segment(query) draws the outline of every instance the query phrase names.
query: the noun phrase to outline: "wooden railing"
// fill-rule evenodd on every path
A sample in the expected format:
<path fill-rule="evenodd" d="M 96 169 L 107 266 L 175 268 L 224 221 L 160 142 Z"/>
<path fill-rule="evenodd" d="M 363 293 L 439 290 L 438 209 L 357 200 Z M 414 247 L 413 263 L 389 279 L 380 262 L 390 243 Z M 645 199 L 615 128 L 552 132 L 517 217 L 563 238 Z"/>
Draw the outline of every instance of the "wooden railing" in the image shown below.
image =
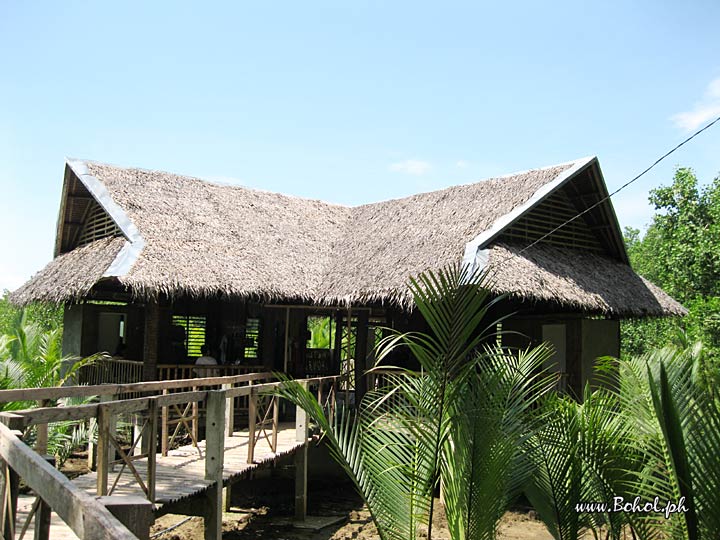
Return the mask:
<path fill-rule="evenodd" d="M 142 380 L 143 362 L 110 358 L 103 358 L 91 364 L 85 365 L 80 368 L 78 375 L 78 384 L 83 385 L 97 385 L 109 383 L 124 384 L 139 382 Z"/>
<path fill-rule="evenodd" d="M 163 381 L 168 380 L 228 376 L 241 375 L 262 372 L 266 368 L 261 365 L 202 365 L 198 366 L 194 365 L 178 364 L 159 364 L 157 367 L 157 379 Z"/>
<path fill-rule="evenodd" d="M 82 367 L 79 371 L 77 383 L 81 385 L 126 384 L 141 382 L 143 375 L 143 362 L 108 357 Z M 170 380 L 213 377 L 239 375 L 260 372 L 266 369 L 261 365 L 219 365 L 215 366 L 179 364 L 157 364 L 157 380 L 163 381 Z"/>
<path fill-rule="evenodd" d="M 14 471 L 23 478 L 33 474 L 28 463 L 42 461 L 44 470 L 55 478 L 64 477 L 16 437 L 21 431 L 10 434 L 10 430 L 24 430 L 30 426 L 46 426 L 52 422 L 88 420 L 97 424 L 97 496 L 111 496 L 122 472 L 129 470 L 148 501 L 152 504 L 156 499 L 157 438 L 159 423 L 161 447 L 166 448 L 178 430 L 170 434 L 169 411 L 180 412 L 178 425 L 184 425 L 196 446 L 198 441 L 192 423 L 200 420 L 199 403 L 206 402 L 204 415 L 206 438 L 205 479 L 214 481 L 208 495 L 213 512 L 206 512 L 206 525 L 220 534 L 221 513 L 215 512 L 221 500 L 224 439 L 235 432 L 234 403 L 240 397 L 248 400 L 248 462 L 253 463 L 258 443 L 266 442 L 273 453 L 277 452 L 279 398 L 272 393 L 286 382 L 265 382 L 273 376 L 266 373 L 242 375 L 115 385 L 101 385 L 0 391 L 0 403 L 28 399 L 36 401 L 98 395 L 112 400 L 70 407 L 48 407 L 0 413 L 0 455 L 8 471 Z M 76 512 L 69 514 L 60 498 L 48 492 L 42 482 L 28 482 L 36 494 L 45 514 L 52 508 L 82 538 L 135 538 L 121 531 L 114 522 L 109 522 L 103 535 L 87 534 Z M 317 387 L 318 400 L 333 414 L 335 407 L 335 397 L 340 377 L 336 376 L 301 380 L 302 385 Z M 127 452 L 115 436 L 115 423 L 120 415 L 134 415 L 141 419 Z M 304 413 L 298 409 L 296 413 L 296 433 L 300 442 L 307 442 L 307 424 Z M 16 503 L 3 504 L 5 521 L 14 527 Z M 87 510 L 95 513 L 88 523 L 102 522 L 107 516 L 96 504 Z M 147 474 L 143 478 L 135 466 L 135 461 L 147 458 Z M 130 399 L 113 400 L 112 396 L 129 394 L 139 392 L 154 394 Z M 8 500 L 12 500 L 13 472 L 7 472 Z M 78 489 L 65 480 L 58 492 Z M 116 478 L 111 479 L 112 464 L 121 466 Z M 5 448 L 24 448 L 23 458 Z M 116 452 L 120 459 L 115 461 Z"/>
<path fill-rule="evenodd" d="M 108 508 L 110 500 L 99 500 L 77 487 L 42 456 L 36 453 L 20 439 L 20 433 L 0 423 L 0 465 L 2 469 L 3 484 L 1 500 L 3 505 L 0 514 L 0 530 L 4 539 L 16 539 L 16 513 L 20 478 L 38 496 L 26 523 L 22 527 L 21 533 L 26 530 L 30 519 L 35 518 L 35 540 L 50 540 L 50 510 L 54 510 L 81 540 L 139 540 L 137 536 L 112 514 Z M 143 509 L 146 516 L 150 518 L 150 503 L 140 503 L 135 510 L 135 516 L 139 514 L 138 510 Z"/>

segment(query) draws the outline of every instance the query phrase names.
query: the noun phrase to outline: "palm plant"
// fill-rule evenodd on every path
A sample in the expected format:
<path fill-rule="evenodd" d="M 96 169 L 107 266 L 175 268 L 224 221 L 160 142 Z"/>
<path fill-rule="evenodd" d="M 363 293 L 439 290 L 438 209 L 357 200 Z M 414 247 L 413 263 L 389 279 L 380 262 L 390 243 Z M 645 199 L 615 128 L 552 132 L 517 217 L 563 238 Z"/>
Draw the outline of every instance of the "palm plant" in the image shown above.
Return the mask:
<path fill-rule="evenodd" d="M 97 354 L 83 359 L 62 355 L 62 335 L 60 329 L 44 330 L 37 324 L 28 323 L 24 312 L 21 312 L 10 333 L 0 337 L 0 388 L 35 388 L 55 386 L 61 386 L 74 379 L 81 368 L 105 357 L 105 354 Z M 65 422 L 50 425 L 48 436 L 48 451 L 63 458 L 67 456 L 69 447 L 78 438 L 74 435 L 80 424 Z M 37 406 L 36 402 L 16 401 L 0 405 L 0 410 L 16 410 Z M 35 434 L 31 430 L 24 435 L 27 442 L 33 442 Z M 73 405 L 86 401 L 75 399 L 70 402 L 62 399 L 63 404 Z M 56 406 L 59 402 L 48 402 L 48 406 Z"/>
<path fill-rule="evenodd" d="M 431 333 L 394 333 L 380 342 L 378 349 L 378 363 L 397 346 L 407 347 L 418 361 L 420 372 L 394 367 L 382 387 L 367 393 L 357 410 L 341 408 L 331 421 L 310 393 L 298 383 L 289 383 L 279 393 L 308 412 L 324 432 L 333 455 L 355 483 L 377 526 L 381 539 L 415 539 L 422 528 L 431 539 L 434 496 L 442 475 L 448 521 L 454 538 L 493 538 L 499 520 L 528 470 L 522 459 L 520 442 L 526 439 L 529 427 L 523 420 L 533 403 L 554 384 L 550 376 L 537 374 L 550 352 L 545 348 L 526 352 L 515 358 L 498 347 L 484 347 L 494 333 L 497 321 L 487 322 L 486 315 L 493 302 L 485 286 L 487 277 L 458 266 L 434 273 L 428 272 L 409 282 L 416 306 L 430 327 Z"/>
<path fill-rule="evenodd" d="M 528 442 L 528 454 L 535 464 L 533 477 L 526 490 L 528 498 L 555 539 L 575 540 L 585 528 L 609 538 L 619 539 L 626 528 L 634 537 L 644 540 L 674 538 L 691 540 L 720 537 L 720 419 L 720 406 L 707 387 L 708 380 L 701 347 L 695 344 L 681 349 L 670 347 L 628 360 L 601 363 L 600 368 L 607 378 L 606 387 L 592 391 L 586 387 L 583 404 L 565 397 L 553 396 L 542 407 L 543 428 Z M 638 497 L 643 504 L 657 499 L 661 510 L 668 501 L 676 504 L 684 499 L 685 511 L 673 514 L 609 512 L 578 515 L 576 505 L 581 502 L 598 501 L 613 504 L 615 496 L 628 503 Z"/>
<path fill-rule="evenodd" d="M 648 532 L 642 531 L 640 537 L 649 538 L 660 535 L 691 540 L 720 537 L 720 405 L 707 390 L 702 371 L 696 367 L 701 360 L 701 348 L 694 346 L 683 349 L 668 347 L 620 364 L 619 383 L 617 395 L 627 422 L 631 424 L 635 443 L 642 453 L 642 465 L 630 482 L 633 489 L 642 499 L 678 502 L 683 497 L 687 511 L 665 516 L 647 516 L 641 520 Z"/>
<path fill-rule="evenodd" d="M 596 536 L 603 531 L 606 538 L 620 539 L 627 516 L 609 511 L 590 513 L 578 513 L 578 504 L 612 501 L 614 496 L 628 496 L 627 483 L 631 471 L 637 467 L 638 457 L 631 439 L 628 425 L 618 411 L 617 403 L 612 394 L 603 389 L 592 391 L 587 385 L 581 403 L 565 395 L 553 394 L 546 399 L 538 412 L 539 428 L 526 444 L 527 455 L 533 464 L 532 476 L 525 488 L 526 496 L 554 538 L 558 540 L 577 540 L 586 529 L 592 530 Z"/>

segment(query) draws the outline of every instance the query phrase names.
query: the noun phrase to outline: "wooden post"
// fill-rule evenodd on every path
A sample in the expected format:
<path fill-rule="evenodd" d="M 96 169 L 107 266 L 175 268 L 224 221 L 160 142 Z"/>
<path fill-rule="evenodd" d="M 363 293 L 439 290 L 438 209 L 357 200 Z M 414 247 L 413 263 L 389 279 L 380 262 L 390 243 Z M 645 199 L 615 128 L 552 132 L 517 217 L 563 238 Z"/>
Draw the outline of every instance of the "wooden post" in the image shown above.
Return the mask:
<path fill-rule="evenodd" d="M 284 367 L 283 371 L 286 375 L 288 373 L 289 355 L 289 337 L 290 315 L 290 308 L 288 307 L 286 308 L 285 321 L 284 344 L 284 361 L 283 365 Z"/>
<path fill-rule="evenodd" d="M 40 498 L 37 510 L 35 516 L 34 540 L 50 540 L 51 509 L 50 506 L 41 498 Z M 46 455 L 44 458 L 52 467 L 55 467 L 55 457 Z"/>
<path fill-rule="evenodd" d="M 15 529 L 17 513 L 17 502 L 19 490 L 19 476 L 6 462 L 2 462 L 4 481 L 2 492 L 3 528 L 3 534 L 5 539 L 15 539 Z"/>
<path fill-rule="evenodd" d="M 347 312 L 347 326 L 346 359 L 346 364 L 347 368 L 344 374 L 348 377 L 345 382 L 345 402 L 346 406 L 349 406 L 350 378 L 351 374 L 349 372 L 349 365 L 351 357 L 351 344 L 352 324 L 351 326 L 352 312 L 351 307 L 348 307 Z"/>
<path fill-rule="evenodd" d="M 232 437 L 234 430 L 234 398 L 230 397 L 231 398 L 226 399 L 225 407 L 226 407 L 225 417 L 226 427 L 226 437 Z M 222 389 L 225 390 L 231 389 L 234 385 L 231 383 L 227 383 L 222 385 Z"/>
<path fill-rule="evenodd" d="M 144 420 L 141 414 L 133 414 L 131 418 L 132 426 L 132 433 L 133 441 L 136 441 L 135 449 L 134 450 L 133 455 L 139 455 L 143 453 L 143 449 L 147 446 L 144 440 L 145 435 L 143 431 Z"/>
<path fill-rule="evenodd" d="M 337 383 L 337 377 L 333 377 L 331 384 L 331 396 L 329 406 L 329 420 L 331 424 L 334 422 L 335 411 L 336 407 Z"/>
<path fill-rule="evenodd" d="M 97 445 L 95 441 L 93 441 L 93 433 L 97 434 L 97 419 L 94 417 L 90 417 L 88 424 L 88 461 L 87 466 L 91 471 L 95 471 L 97 466 Z"/>
<path fill-rule="evenodd" d="M 150 536 L 150 529 L 154 521 L 152 506 L 151 502 L 137 496 L 107 496 L 99 498 L 99 502 L 104 505 L 117 520 L 121 523 L 140 540 L 148 540 Z"/>
<path fill-rule="evenodd" d="M 225 400 L 225 411 L 226 433 L 226 437 L 232 437 L 234 430 L 234 404 L 235 398 L 230 397 Z M 231 509 L 232 491 L 232 487 L 230 484 L 224 488 L 223 495 L 223 507 L 228 513 Z M 231 383 L 222 384 L 222 389 L 226 390 L 231 389 L 234 385 Z"/>
<path fill-rule="evenodd" d="M 156 485 L 156 469 L 157 447 L 157 434 L 158 412 L 158 407 L 156 398 L 151 398 L 149 403 L 148 416 L 148 423 L 145 436 L 148 440 L 147 449 L 148 499 L 151 503 L 155 503 Z"/>
<path fill-rule="evenodd" d="M 162 456 L 168 456 L 169 434 L 169 428 L 168 423 L 169 409 L 166 405 L 162 407 L 161 422 L 161 450 Z M 162 389 L 162 395 L 168 395 L 168 389 Z"/>
<path fill-rule="evenodd" d="M 307 444 L 308 436 L 307 413 L 301 408 L 296 406 L 296 441 L 304 443 L 297 449 L 294 460 L 295 464 L 295 519 L 299 521 L 304 521 L 307 514 Z M 301 382 L 301 384 L 307 389 L 307 382 Z"/>
<path fill-rule="evenodd" d="M 96 494 L 99 496 L 106 496 L 108 491 L 109 452 L 112 447 L 109 439 L 110 431 L 110 412 L 106 405 L 99 405 L 97 419 L 97 487 Z"/>
<path fill-rule="evenodd" d="M 47 423 L 46 423 L 36 425 L 36 438 L 35 451 L 39 454 L 43 455 L 47 453 L 48 435 L 48 427 Z M 42 399 L 38 401 L 38 407 L 47 407 L 49 404 L 49 400 Z"/>
<path fill-rule="evenodd" d="M 368 310 L 361 310 L 358 314 L 357 319 L 355 357 L 354 367 L 355 387 L 355 405 L 358 407 L 367 390 L 367 382 L 365 376 L 367 356 L 368 332 Z"/>
<path fill-rule="evenodd" d="M 96 470 L 98 461 L 97 455 L 98 451 L 98 444 L 93 443 L 92 436 L 93 430 L 98 433 L 97 437 L 99 441 L 99 428 L 97 419 L 93 417 L 89 422 L 88 453 L 88 468 L 92 470 Z M 100 403 L 116 400 L 116 395 L 103 395 L 99 399 Z M 116 422 L 113 417 L 109 426 L 110 433 L 115 434 L 116 428 Z M 110 457 L 110 461 L 114 460 L 114 451 L 111 445 L 106 450 L 111 453 Z"/>
<path fill-rule="evenodd" d="M 335 331 L 333 353 L 333 372 L 340 374 L 342 365 L 342 311 L 337 311 L 335 315 Z"/>
<path fill-rule="evenodd" d="M 195 401 L 192 404 L 192 422 L 191 426 L 193 433 L 193 445 L 195 445 L 195 441 L 199 441 L 199 402 Z M 195 386 L 191 389 L 194 391 L 197 391 L 199 387 Z"/>
<path fill-rule="evenodd" d="M 143 380 L 148 381 L 157 379 L 158 350 L 158 345 L 160 330 L 160 308 L 157 299 L 147 301 L 145 309 L 144 332 L 143 365 Z"/>
<path fill-rule="evenodd" d="M 205 479 L 213 482 L 206 493 L 208 498 L 204 518 L 205 540 L 222 540 L 222 517 L 223 503 L 222 499 L 223 479 L 223 469 L 225 434 L 225 404 L 226 396 L 225 391 L 209 391 L 207 400 L 206 435 Z"/>
<path fill-rule="evenodd" d="M 249 423 L 248 428 L 249 432 L 248 451 L 247 463 L 254 463 L 254 452 L 256 440 L 256 432 L 255 434 L 256 427 L 257 405 L 258 396 L 257 392 L 254 388 L 251 388 L 248 403 L 248 411 Z"/>
<path fill-rule="evenodd" d="M 280 399 L 277 395 L 273 397 L 273 403 L 272 432 L 272 449 L 273 453 L 277 453 L 278 445 L 278 437 L 279 417 Z"/>

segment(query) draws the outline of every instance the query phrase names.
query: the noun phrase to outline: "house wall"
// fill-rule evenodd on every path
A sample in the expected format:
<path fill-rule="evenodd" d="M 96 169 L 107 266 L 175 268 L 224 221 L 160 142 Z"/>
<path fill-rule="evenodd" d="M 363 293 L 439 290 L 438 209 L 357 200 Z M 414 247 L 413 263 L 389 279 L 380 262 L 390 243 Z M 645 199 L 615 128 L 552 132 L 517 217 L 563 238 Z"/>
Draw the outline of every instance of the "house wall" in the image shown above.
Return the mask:
<path fill-rule="evenodd" d="M 544 341 L 549 342 L 557 351 L 550 363 L 558 362 L 562 364 L 551 370 L 563 372 L 560 387 L 577 396 L 581 396 L 585 383 L 589 381 L 591 385 L 599 385 L 594 366 L 597 358 L 603 356 L 619 356 L 620 346 L 619 321 L 604 319 L 585 319 L 570 315 L 543 315 L 511 317 L 503 322 L 503 331 L 507 332 L 502 338 L 503 346 L 520 349 L 538 345 Z"/>
<path fill-rule="evenodd" d="M 82 339 L 83 317 L 84 306 L 81 304 L 69 304 L 65 306 L 63 316 L 63 335 L 62 352 L 63 356 L 81 356 L 82 350 Z"/>
<path fill-rule="evenodd" d="M 612 320 L 586 319 L 582 321 L 582 356 L 581 360 L 583 384 L 586 380 L 593 386 L 598 386 L 602 383 L 598 378 L 594 368 L 597 357 L 608 356 L 619 357 L 620 351 L 620 329 L 618 320 Z"/>

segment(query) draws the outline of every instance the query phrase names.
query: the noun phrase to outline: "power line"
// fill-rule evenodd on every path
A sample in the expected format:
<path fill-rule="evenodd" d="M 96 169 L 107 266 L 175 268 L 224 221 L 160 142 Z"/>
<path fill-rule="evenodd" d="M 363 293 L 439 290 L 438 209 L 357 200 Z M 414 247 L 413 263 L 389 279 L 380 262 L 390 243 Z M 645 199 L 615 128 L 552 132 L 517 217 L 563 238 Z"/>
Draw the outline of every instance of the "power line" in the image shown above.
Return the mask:
<path fill-rule="evenodd" d="M 605 197 L 586 209 L 556 227 L 531 243 L 517 253 L 519 255 L 532 247 L 557 231 L 600 205 L 627 187 L 632 184 L 651 170 L 661 162 L 697 136 L 711 127 L 720 121 L 720 115 L 717 118 L 697 131 L 660 157 L 649 166 L 633 178 Z"/>

